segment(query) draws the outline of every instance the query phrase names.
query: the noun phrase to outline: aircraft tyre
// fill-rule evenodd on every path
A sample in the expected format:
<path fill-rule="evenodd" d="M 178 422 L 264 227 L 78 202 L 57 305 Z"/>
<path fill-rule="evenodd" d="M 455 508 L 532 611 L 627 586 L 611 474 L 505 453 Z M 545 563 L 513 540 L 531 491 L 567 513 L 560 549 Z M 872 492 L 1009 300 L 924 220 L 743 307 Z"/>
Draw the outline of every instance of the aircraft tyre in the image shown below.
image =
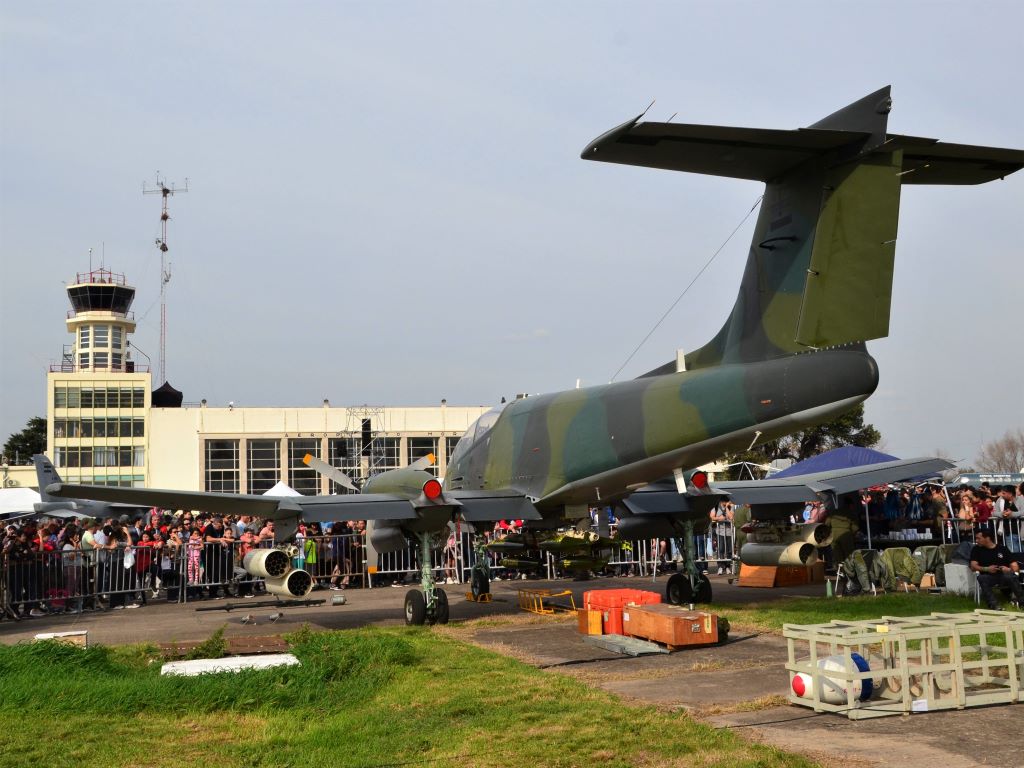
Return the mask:
<path fill-rule="evenodd" d="M 424 625 L 426 618 L 426 604 L 424 594 L 420 591 L 415 589 L 407 591 L 404 602 L 405 616 L 405 621 L 407 625 Z"/>
<path fill-rule="evenodd" d="M 705 576 L 701 575 L 698 582 L 696 589 L 693 596 L 693 602 L 698 603 L 710 603 L 712 600 L 712 587 L 710 582 Z"/>
<path fill-rule="evenodd" d="M 693 601 L 693 592 L 689 578 L 686 574 L 680 573 L 676 573 L 670 577 L 667 583 L 665 595 L 668 603 L 674 605 L 683 605 Z"/>
<path fill-rule="evenodd" d="M 449 606 L 447 594 L 442 589 L 436 589 L 435 595 L 434 623 L 441 624 L 447 624 L 449 621 Z"/>
<path fill-rule="evenodd" d="M 471 592 L 475 600 L 481 595 L 489 592 L 489 580 L 487 575 L 483 572 L 479 570 L 473 570 L 471 576 Z"/>

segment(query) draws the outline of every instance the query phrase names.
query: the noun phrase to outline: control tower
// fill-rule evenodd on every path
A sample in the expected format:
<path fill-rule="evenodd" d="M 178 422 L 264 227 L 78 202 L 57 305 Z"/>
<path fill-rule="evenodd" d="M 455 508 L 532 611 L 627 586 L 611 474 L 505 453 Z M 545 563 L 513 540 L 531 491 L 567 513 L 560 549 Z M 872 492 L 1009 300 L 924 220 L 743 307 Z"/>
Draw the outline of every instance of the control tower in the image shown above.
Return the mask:
<path fill-rule="evenodd" d="M 69 312 L 66 320 L 67 330 L 75 337 L 70 352 L 65 352 L 65 361 L 71 363 L 72 370 L 102 372 L 134 372 L 134 366 L 129 351 L 129 335 L 135 331 L 136 324 L 130 308 L 135 296 L 135 288 L 126 284 L 125 276 L 102 268 L 91 272 L 77 274 L 75 283 L 66 288 L 73 309 Z"/>
<path fill-rule="evenodd" d="M 72 308 L 64 319 L 73 343 L 65 345 L 61 361 L 50 366 L 47 378 L 48 453 L 64 479 L 69 482 L 130 486 L 142 486 L 147 479 L 149 418 L 151 403 L 151 376 L 148 365 L 138 365 L 132 360 L 130 338 L 137 326 L 131 309 L 136 289 L 127 284 L 124 275 L 103 268 L 76 275 L 75 282 L 65 288 Z"/>

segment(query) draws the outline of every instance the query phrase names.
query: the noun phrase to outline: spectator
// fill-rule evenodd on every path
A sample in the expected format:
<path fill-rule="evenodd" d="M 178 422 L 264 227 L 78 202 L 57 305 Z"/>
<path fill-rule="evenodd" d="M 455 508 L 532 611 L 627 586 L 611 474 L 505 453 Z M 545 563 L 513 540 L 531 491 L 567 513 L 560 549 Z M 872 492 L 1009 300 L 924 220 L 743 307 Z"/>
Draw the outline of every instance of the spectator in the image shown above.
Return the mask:
<path fill-rule="evenodd" d="M 1024 597 L 1018 576 L 1020 566 L 1003 544 L 996 543 L 991 532 L 985 528 L 979 528 L 974 536 L 976 544 L 970 551 L 970 568 L 978 574 L 977 579 L 982 598 L 990 609 L 998 610 L 1000 606 L 993 592 L 994 587 L 998 586 L 1006 588 L 1011 592 L 1015 607 L 1020 607 L 1024 601 Z"/>

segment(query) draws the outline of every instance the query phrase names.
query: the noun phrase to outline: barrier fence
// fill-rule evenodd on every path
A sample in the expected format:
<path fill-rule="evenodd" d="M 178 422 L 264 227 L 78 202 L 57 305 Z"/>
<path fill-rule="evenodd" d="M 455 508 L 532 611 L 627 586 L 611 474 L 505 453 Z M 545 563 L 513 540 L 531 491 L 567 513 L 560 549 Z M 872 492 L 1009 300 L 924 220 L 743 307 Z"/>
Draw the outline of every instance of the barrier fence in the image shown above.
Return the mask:
<path fill-rule="evenodd" d="M 252 545 L 237 541 L 221 543 L 190 540 L 178 545 L 156 547 L 138 546 L 103 549 L 36 552 L 20 557 L 4 555 L 0 562 L 0 613 L 23 615 L 51 611 L 113 610 L 136 607 L 160 596 L 177 603 L 217 597 L 243 597 L 265 591 L 264 581 L 246 573 L 241 562 Z M 419 584 L 420 577 L 418 548 L 412 544 L 397 552 L 378 554 L 375 563 L 367 563 L 366 533 L 300 538 L 293 566 L 307 570 L 320 588 L 372 587 L 395 583 Z M 681 555 L 674 542 L 647 539 L 627 542 L 614 552 L 605 571 L 611 575 L 650 575 Z M 459 536 L 451 535 L 444 545 L 433 550 L 431 566 L 439 582 L 468 583 L 477 557 L 472 533 L 462 530 Z M 501 566 L 506 553 L 486 552 L 493 579 L 524 577 L 533 574 L 550 579 L 566 576 L 557 554 L 537 552 L 516 553 L 540 562 L 540 569 L 516 570 Z M 695 540 L 695 551 L 708 567 L 731 564 L 734 531 L 731 524 L 720 523 Z M 257 546 L 273 546 L 270 541 Z"/>

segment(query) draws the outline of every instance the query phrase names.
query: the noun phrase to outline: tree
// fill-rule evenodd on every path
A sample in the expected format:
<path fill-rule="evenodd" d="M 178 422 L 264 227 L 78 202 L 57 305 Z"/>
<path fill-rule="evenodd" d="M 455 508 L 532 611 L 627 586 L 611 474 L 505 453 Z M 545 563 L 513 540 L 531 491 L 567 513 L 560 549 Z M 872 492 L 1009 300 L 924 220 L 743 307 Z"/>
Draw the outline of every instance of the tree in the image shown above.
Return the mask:
<path fill-rule="evenodd" d="M 870 448 L 875 447 L 881 440 L 881 433 L 872 425 L 864 422 L 864 404 L 860 404 L 829 422 L 774 440 L 755 445 L 751 450 L 727 455 L 727 463 L 748 462 L 756 464 L 767 464 L 780 459 L 789 459 L 796 462 L 835 448 L 847 445 Z M 728 479 L 738 479 L 738 472 L 730 470 Z"/>
<path fill-rule="evenodd" d="M 984 444 L 976 461 L 978 470 L 985 472 L 1015 472 L 1024 470 L 1024 428 L 1010 429 L 1006 434 L 999 438 Z"/>
<path fill-rule="evenodd" d="M 47 439 L 47 419 L 43 417 L 34 417 L 29 419 L 25 429 L 18 433 L 11 434 L 3 448 L 3 454 L 10 463 L 20 462 L 28 464 L 32 455 L 45 452 Z"/>

